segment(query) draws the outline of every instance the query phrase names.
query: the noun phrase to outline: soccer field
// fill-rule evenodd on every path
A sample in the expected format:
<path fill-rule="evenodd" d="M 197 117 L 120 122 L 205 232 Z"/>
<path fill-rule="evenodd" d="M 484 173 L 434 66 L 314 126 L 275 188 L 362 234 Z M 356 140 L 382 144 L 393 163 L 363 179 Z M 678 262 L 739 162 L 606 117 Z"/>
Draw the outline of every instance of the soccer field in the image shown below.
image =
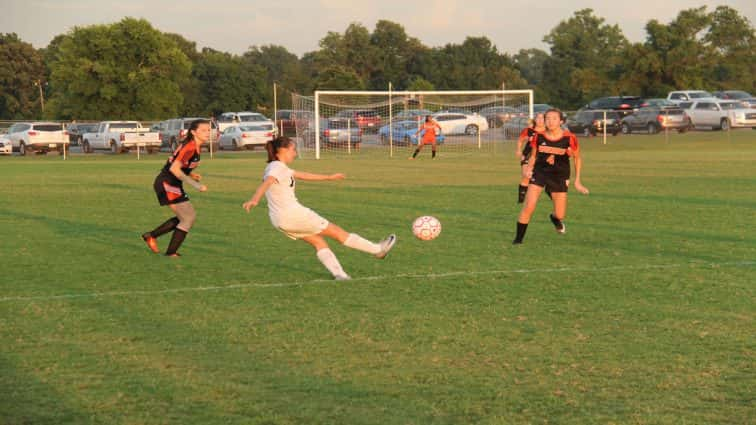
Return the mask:
<path fill-rule="evenodd" d="M 694 132 L 665 140 L 664 135 L 609 138 L 609 144 L 580 139 L 584 157 L 583 182 L 592 192 L 590 196 L 570 192 L 565 235 L 558 235 L 549 221 L 550 201 L 542 196 L 523 245 L 511 246 L 520 205 L 515 203 L 519 168 L 510 143 L 491 154 L 441 152 L 434 161 L 427 150 L 414 162 L 403 149 L 395 158 L 367 149 L 350 156 L 327 154 L 322 160 L 298 159 L 291 168 L 314 172 L 345 172 L 348 179 L 338 182 L 297 182 L 299 200 L 338 225 L 375 241 L 396 232 L 399 243 L 384 261 L 331 243 L 352 282 L 334 282 L 306 243 L 292 241 L 271 227 L 264 202 L 249 215 L 240 207 L 260 182 L 265 162 L 264 153 L 222 153 L 212 160 L 204 153 L 200 169 L 209 192 L 188 191 L 199 216 L 177 260 L 151 254 L 139 236 L 170 216 L 170 211 L 157 205 L 151 183 L 167 156 L 136 156 L 0 157 L 0 424 L 216 424 L 526 424 L 746 424 L 755 420 L 756 294 L 756 130 L 731 132 Z M 437 216 L 444 226 L 440 237 L 428 243 L 414 239 L 409 228 L 414 217 L 427 214 Z M 168 236 L 158 241 L 165 250 Z"/>

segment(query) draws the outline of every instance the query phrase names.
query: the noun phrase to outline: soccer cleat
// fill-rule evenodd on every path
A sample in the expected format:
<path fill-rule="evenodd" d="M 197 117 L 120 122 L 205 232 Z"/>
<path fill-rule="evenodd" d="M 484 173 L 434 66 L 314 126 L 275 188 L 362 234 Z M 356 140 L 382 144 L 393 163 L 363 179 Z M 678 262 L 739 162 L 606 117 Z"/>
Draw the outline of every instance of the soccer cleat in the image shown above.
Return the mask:
<path fill-rule="evenodd" d="M 159 253 L 159 249 L 158 247 L 156 238 L 152 237 L 149 233 L 146 233 L 141 236 L 147 245 L 150 250 L 154 253 Z"/>
<path fill-rule="evenodd" d="M 554 224 L 556 232 L 560 234 L 565 234 L 566 232 L 566 226 L 561 220 L 557 219 L 551 213 L 549 217 L 551 221 Z"/>
<path fill-rule="evenodd" d="M 334 277 L 335 280 L 340 281 L 346 281 L 351 280 L 351 277 L 349 275 L 343 274 L 345 275 L 339 275 Z"/>
<path fill-rule="evenodd" d="M 520 240 L 514 239 L 516 240 L 513 240 L 512 244 L 515 245 L 522 244 L 523 242 L 524 241 Z"/>
<path fill-rule="evenodd" d="M 165 254 L 166 257 L 181 257 L 181 254 L 177 252 L 175 253 L 169 254 Z"/>
<path fill-rule="evenodd" d="M 374 255 L 376 258 L 381 259 L 385 258 L 391 249 L 392 249 L 396 242 L 397 238 L 395 234 L 390 234 L 387 238 L 380 242 L 381 249 L 379 253 Z"/>

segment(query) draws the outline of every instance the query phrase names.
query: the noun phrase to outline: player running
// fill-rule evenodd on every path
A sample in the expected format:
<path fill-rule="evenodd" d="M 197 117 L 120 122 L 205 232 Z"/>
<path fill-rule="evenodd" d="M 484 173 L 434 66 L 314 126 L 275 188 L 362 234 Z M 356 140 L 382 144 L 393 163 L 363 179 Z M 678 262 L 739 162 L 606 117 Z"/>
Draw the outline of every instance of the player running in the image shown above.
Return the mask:
<path fill-rule="evenodd" d="M 200 149 L 202 144 L 209 140 L 211 132 L 210 120 L 199 119 L 191 122 L 187 136 L 169 158 L 154 182 L 153 186 L 160 206 L 168 205 L 176 215 L 149 232 L 142 234 L 142 238 L 153 252 L 160 253 L 156 238 L 173 230 L 172 237 L 165 255 L 171 257 L 180 257 L 178 250 L 195 221 L 196 213 L 183 187 L 185 182 L 201 192 L 205 192 L 208 188 L 203 184 L 199 183 L 201 176 L 192 171 L 200 164 Z"/>
<path fill-rule="evenodd" d="M 570 177 L 570 158 L 574 158 L 575 170 L 575 187 L 580 193 L 588 194 L 589 190 L 581 184 L 581 178 L 582 160 L 576 136 L 567 130 L 561 129 L 562 113 L 557 109 L 549 109 L 545 114 L 545 132 L 536 134 L 531 141 L 532 150 L 528 165 L 527 173 L 531 176 L 523 208 L 518 218 L 516 236 L 512 244 L 522 244 L 530 218 L 535 210 L 538 199 L 543 189 L 550 190 L 554 209 L 550 218 L 557 232 L 563 235 L 566 231 L 566 227 L 563 221 L 566 213 L 567 199 L 567 182 Z"/>
<path fill-rule="evenodd" d="M 432 158 L 436 157 L 437 148 L 436 131 L 441 132 L 441 126 L 428 115 L 425 120 L 425 121 L 415 134 L 418 139 L 418 146 L 411 157 L 408 159 L 412 160 L 415 159 L 422 149 L 425 144 L 432 144 Z M 418 138 L 422 133 L 422 139 Z"/>
<path fill-rule="evenodd" d="M 296 145 L 289 137 L 279 137 L 270 141 L 266 145 L 268 156 L 268 164 L 264 172 L 262 184 L 257 188 L 250 200 L 243 204 L 243 208 L 248 212 L 259 203 L 264 194 L 267 200 L 270 220 L 273 226 L 292 239 L 300 239 L 312 245 L 320 262 L 328 269 L 336 280 L 349 280 L 350 276 L 344 271 L 335 255 L 330 249 L 324 237 L 329 237 L 350 248 L 371 254 L 380 259 L 385 258 L 396 242 L 396 237 L 393 233 L 379 243 L 369 241 L 354 233 L 348 233 L 343 229 L 320 216 L 315 212 L 299 203 L 295 194 L 296 179 L 308 181 L 341 180 L 346 176 L 340 173 L 327 175 L 315 174 L 292 170 L 289 166 L 297 156 Z"/>

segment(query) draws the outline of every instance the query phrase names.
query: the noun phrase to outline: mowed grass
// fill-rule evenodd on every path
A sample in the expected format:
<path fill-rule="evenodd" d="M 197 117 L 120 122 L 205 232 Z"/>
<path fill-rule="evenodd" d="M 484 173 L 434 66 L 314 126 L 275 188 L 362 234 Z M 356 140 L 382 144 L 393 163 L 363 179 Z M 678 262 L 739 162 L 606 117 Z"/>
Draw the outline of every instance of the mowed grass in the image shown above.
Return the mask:
<path fill-rule="evenodd" d="M 397 232 L 400 242 L 383 261 L 331 243 L 353 282 L 334 282 L 306 243 L 291 241 L 270 226 L 265 203 L 248 215 L 240 207 L 260 181 L 265 162 L 262 153 L 223 154 L 200 165 L 209 192 L 189 192 L 199 217 L 177 260 L 151 254 L 138 236 L 171 216 L 157 205 L 150 185 L 166 156 L 74 156 L 64 162 L 58 156 L 0 158 L 0 424 L 204 424 L 227 423 L 252 424 L 747 424 L 756 418 L 755 330 L 756 236 L 756 131 L 679 134 L 666 141 L 663 135 L 583 140 L 584 184 L 592 190 L 588 197 L 570 193 L 566 235 L 557 235 L 548 220 L 549 200 L 543 197 L 522 246 L 511 246 L 519 205 L 515 204 L 518 167 L 509 144 L 494 155 L 444 151 L 432 162 L 427 151 L 412 163 L 403 150 L 394 158 L 366 149 L 354 156 L 326 154 L 322 160 L 298 160 L 292 168 L 315 172 L 346 172 L 343 182 L 298 182 L 299 201 L 346 229 L 376 240 Z M 445 229 L 437 240 L 425 243 L 411 237 L 410 222 L 423 213 L 439 217 Z"/>

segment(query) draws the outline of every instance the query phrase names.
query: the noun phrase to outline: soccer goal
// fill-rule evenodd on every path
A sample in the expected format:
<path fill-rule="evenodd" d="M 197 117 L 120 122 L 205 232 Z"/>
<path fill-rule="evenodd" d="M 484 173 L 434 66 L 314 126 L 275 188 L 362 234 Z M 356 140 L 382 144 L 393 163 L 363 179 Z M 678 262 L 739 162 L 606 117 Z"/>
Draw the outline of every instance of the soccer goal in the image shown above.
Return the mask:
<path fill-rule="evenodd" d="M 495 153 L 497 149 L 503 149 L 502 144 L 515 140 L 533 114 L 533 90 L 489 90 L 485 91 L 316 91 L 313 97 L 292 94 L 292 113 L 300 155 L 319 159 L 323 154 L 332 153 L 356 155 L 367 149 L 384 150 L 389 156 L 410 155 L 422 140 L 421 128 L 427 116 L 431 116 L 441 129 L 436 136 L 439 152 L 470 152 L 474 151 Z"/>

